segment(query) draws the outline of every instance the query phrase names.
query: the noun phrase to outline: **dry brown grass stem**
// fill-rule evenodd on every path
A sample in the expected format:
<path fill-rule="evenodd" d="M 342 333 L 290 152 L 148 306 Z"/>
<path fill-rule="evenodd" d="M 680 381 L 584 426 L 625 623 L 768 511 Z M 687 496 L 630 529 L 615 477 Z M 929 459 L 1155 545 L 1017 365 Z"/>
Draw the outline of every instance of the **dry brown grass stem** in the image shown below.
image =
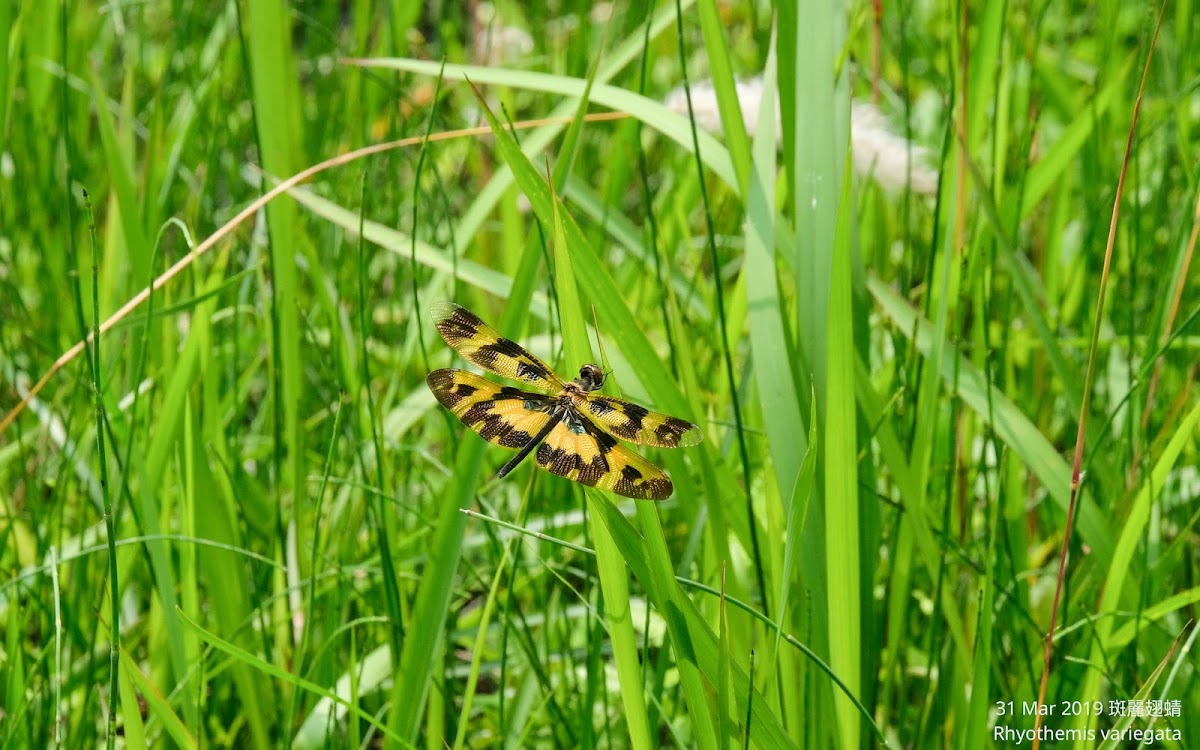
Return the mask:
<path fill-rule="evenodd" d="M 1081 471 L 1086 425 L 1098 352 L 1099 335 L 1102 325 L 1104 305 L 1123 192 L 1140 110 L 1154 52 L 1165 13 L 1167 0 L 1163 0 L 1156 26 L 1148 51 L 1134 106 L 1124 154 L 1116 188 L 1099 287 L 1076 439 L 1070 489 L 1070 496 L 1060 555 L 1050 622 L 1044 641 L 1044 660 L 1038 695 L 1038 705 L 1044 705 L 1048 684 L 1053 646 L 1053 639 L 1060 604 L 1074 517 L 1081 481 Z M 1038 750 L 1040 744 L 1039 733 L 1043 717 L 1039 711 L 1035 720 L 1033 750 Z"/>

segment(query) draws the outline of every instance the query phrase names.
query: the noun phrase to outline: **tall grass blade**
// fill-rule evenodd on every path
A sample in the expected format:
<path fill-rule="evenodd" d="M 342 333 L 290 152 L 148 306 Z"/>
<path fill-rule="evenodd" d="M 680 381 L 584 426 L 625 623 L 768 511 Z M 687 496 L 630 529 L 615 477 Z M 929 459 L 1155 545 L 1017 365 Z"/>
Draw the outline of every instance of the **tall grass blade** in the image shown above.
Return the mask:
<path fill-rule="evenodd" d="M 828 611 L 831 667 L 839 674 L 851 692 L 857 694 L 861 687 L 862 616 L 860 596 L 863 576 L 860 566 L 857 420 L 854 389 L 853 310 L 851 280 L 851 244 L 852 224 L 850 183 L 848 164 L 837 214 L 837 230 L 829 297 L 828 372 L 824 437 L 824 493 L 826 505 L 825 522 L 828 562 Z M 840 747 L 858 748 L 860 734 L 860 719 L 850 701 L 843 694 L 835 697 Z"/>
<path fill-rule="evenodd" d="M 274 484 L 277 534 L 281 540 L 287 523 L 283 515 L 306 497 L 306 435 L 298 408 L 302 402 L 305 367 L 301 354 L 301 335 L 299 317 L 299 275 L 296 258 L 301 242 L 296 230 L 297 214 L 294 203 L 286 198 L 272 202 L 266 209 L 270 246 L 271 365 L 275 415 L 272 459 L 278 473 L 287 480 Z M 293 174 L 304 137 L 303 121 L 299 115 L 300 96 L 294 60 L 285 30 L 290 26 L 290 10 L 279 2 L 249 3 L 245 12 L 244 55 L 251 87 L 255 128 L 262 168 L 269 174 Z M 289 651 L 286 626 L 275 633 L 284 639 L 276 645 L 285 653 Z M 381 525 L 376 533 L 384 533 Z"/>
<path fill-rule="evenodd" d="M 625 721 L 632 748 L 653 748 L 646 705 L 637 639 L 633 627 L 629 606 L 628 572 L 616 546 L 604 525 L 592 523 L 591 532 L 596 549 L 597 571 L 603 595 L 604 611 L 620 684 Z M 564 224 L 564 210 L 552 189 L 550 194 L 554 247 L 554 265 L 556 288 L 560 310 L 565 353 L 568 361 L 581 364 L 592 361 L 582 302 L 572 261 L 572 247 L 568 242 Z M 518 169 L 516 162 L 524 159 L 512 140 L 499 130 L 498 123 L 489 116 L 489 120 L 502 143 L 508 146 L 505 155 L 519 182 L 529 171 Z M 597 504 L 608 502 L 596 490 L 586 489 L 587 505 L 590 515 L 595 516 Z"/>

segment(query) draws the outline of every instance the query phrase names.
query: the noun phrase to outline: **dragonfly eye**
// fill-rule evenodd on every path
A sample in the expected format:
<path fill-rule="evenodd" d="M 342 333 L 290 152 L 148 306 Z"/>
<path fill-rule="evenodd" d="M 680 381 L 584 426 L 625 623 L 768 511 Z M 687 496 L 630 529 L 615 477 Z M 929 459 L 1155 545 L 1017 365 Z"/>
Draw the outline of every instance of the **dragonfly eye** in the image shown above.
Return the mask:
<path fill-rule="evenodd" d="M 585 391 L 591 391 L 596 390 L 602 387 L 605 377 L 604 373 L 600 368 L 593 364 L 588 364 L 581 367 L 579 375 L 579 383 Z"/>

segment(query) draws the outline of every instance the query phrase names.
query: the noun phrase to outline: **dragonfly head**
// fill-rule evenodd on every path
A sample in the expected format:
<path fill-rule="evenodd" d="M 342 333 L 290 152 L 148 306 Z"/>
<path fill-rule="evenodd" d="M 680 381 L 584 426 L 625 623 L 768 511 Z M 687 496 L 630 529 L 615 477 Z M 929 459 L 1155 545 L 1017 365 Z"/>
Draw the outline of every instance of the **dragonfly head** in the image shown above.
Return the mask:
<path fill-rule="evenodd" d="M 584 392 L 590 392 L 601 388 L 605 379 L 605 375 L 601 368 L 593 364 L 585 364 L 580 369 L 579 376 L 576 381 Z"/>

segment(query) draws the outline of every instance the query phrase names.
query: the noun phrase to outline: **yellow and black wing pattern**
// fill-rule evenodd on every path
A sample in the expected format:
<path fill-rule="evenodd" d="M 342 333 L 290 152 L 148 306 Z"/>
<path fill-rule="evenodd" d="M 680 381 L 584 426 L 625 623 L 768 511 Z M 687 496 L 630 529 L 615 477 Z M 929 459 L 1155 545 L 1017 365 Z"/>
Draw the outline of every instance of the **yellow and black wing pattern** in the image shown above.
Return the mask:
<path fill-rule="evenodd" d="M 596 425 L 613 436 L 635 444 L 659 447 L 690 447 L 702 442 L 703 434 L 697 425 L 678 418 L 649 410 L 639 405 L 616 398 L 594 393 L 590 393 L 584 403 L 584 408 Z"/>
<path fill-rule="evenodd" d="M 557 417 L 550 413 L 554 403 L 549 397 L 500 385 L 468 371 L 457 369 L 438 369 L 428 375 L 427 384 L 439 402 L 449 409 L 465 424 L 486 440 L 496 445 L 515 450 L 523 448 L 544 429 L 550 420 Z"/>
<path fill-rule="evenodd" d="M 470 362 L 503 377 L 520 382 L 544 393 L 559 393 L 566 384 L 557 376 L 549 366 L 514 342 L 502 336 L 473 313 L 459 305 L 446 301 L 433 303 L 430 309 L 438 331 L 445 341 Z"/>
<path fill-rule="evenodd" d="M 611 436 L 598 429 L 579 414 L 574 420 L 560 420 L 537 449 L 536 463 L 544 469 L 582 484 L 636 499 L 661 500 L 670 497 L 673 491 L 672 481 L 662 470 L 635 453 L 623 447 Z"/>
<path fill-rule="evenodd" d="M 663 447 L 693 446 L 704 437 L 696 425 L 623 400 L 595 393 L 605 380 L 599 366 L 583 365 L 579 378 L 567 384 L 549 366 L 511 340 L 505 338 L 470 311 L 452 302 L 438 302 L 430 307 L 439 334 L 468 361 L 491 372 L 530 387 L 534 392 L 498 384 L 471 372 L 454 368 L 435 370 L 428 375 L 427 384 L 439 402 L 454 413 L 467 426 L 492 444 L 519 451 L 496 475 L 502 478 L 532 452 L 540 468 L 588 486 L 636 499 L 663 500 L 673 493 L 673 483 L 663 470 L 620 444 L 617 439 L 643 445 Z"/>

